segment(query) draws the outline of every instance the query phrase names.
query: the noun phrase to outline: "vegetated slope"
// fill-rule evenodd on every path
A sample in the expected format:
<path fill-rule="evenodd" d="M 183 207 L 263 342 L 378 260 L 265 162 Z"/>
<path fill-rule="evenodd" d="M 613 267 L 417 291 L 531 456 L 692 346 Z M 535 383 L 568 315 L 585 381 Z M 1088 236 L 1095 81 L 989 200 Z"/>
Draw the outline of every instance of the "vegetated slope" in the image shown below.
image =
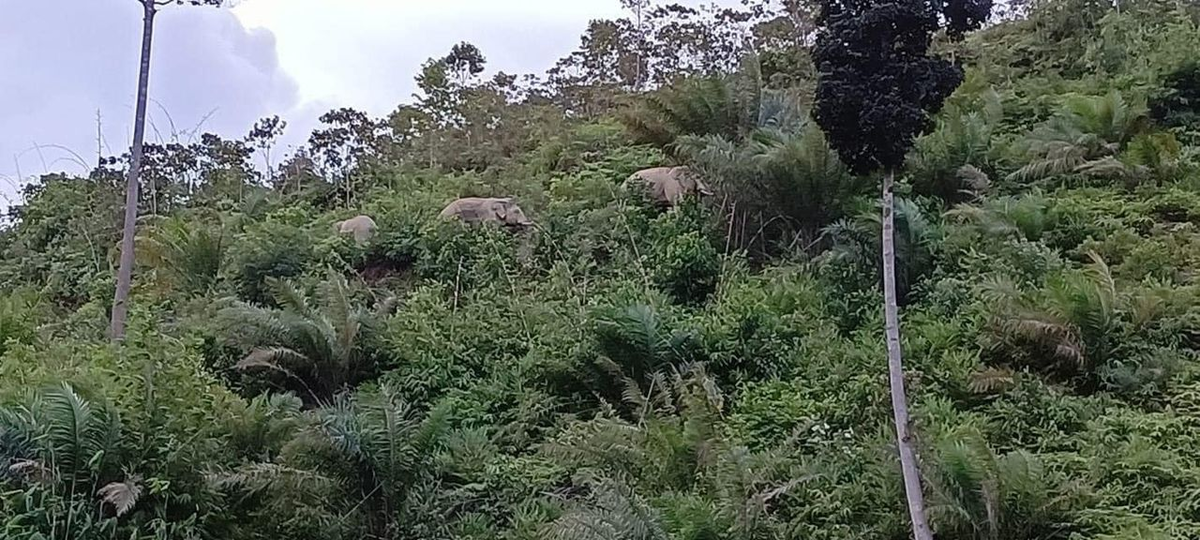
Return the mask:
<path fill-rule="evenodd" d="M 712 59 L 722 76 L 690 77 L 643 94 L 641 81 L 559 80 L 557 87 L 508 96 L 512 80 L 473 81 L 467 49 L 430 63 L 422 76 L 424 99 L 383 120 L 335 110 L 306 152 L 262 177 L 249 165 L 255 143 L 210 137 L 195 145 L 152 149 L 129 340 L 118 349 L 104 339 L 120 207 L 118 159 L 85 178 L 46 176 L 32 186 L 0 241 L 0 538 L 455 538 L 900 539 L 909 534 L 890 422 L 879 288 L 875 179 L 850 176 L 806 115 L 811 79 L 802 50 L 788 57 L 764 39 L 757 60 Z M 1200 535 L 1196 490 L 1200 477 L 1200 191 L 1194 51 L 1200 50 L 1196 11 L 1180 2 L 1049 0 L 1019 19 L 981 31 L 951 51 L 968 65 L 968 78 L 908 160 L 896 217 L 902 316 L 919 450 L 935 532 L 944 539 L 1194 538 Z M 702 173 L 717 195 L 665 212 L 621 184 L 639 168 L 683 163 Z M 437 213 L 463 196 L 513 196 L 537 225 L 524 233 L 442 222 Z M 334 233 L 333 222 L 370 215 L 379 228 L 365 245 Z"/>

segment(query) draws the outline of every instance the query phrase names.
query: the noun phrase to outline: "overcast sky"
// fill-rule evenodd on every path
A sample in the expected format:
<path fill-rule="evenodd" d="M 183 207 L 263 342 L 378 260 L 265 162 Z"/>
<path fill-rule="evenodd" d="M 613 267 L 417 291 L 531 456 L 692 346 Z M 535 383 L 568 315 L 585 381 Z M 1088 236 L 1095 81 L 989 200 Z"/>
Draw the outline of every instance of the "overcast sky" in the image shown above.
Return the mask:
<path fill-rule="evenodd" d="M 542 72 L 574 48 L 589 19 L 619 16 L 619 0 L 241 0 L 235 9 L 168 7 L 158 16 L 152 72 L 150 140 L 169 140 L 174 132 L 185 136 L 195 128 L 238 137 L 259 117 L 277 114 L 290 121 L 288 141 L 303 141 L 319 114 L 337 106 L 349 106 L 384 115 L 414 93 L 413 77 L 424 59 L 446 53 L 453 44 L 466 39 L 482 48 L 491 69 L 513 73 Z M 130 141 L 141 26 L 139 4 L 133 0 L 0 0 L 0 163 L 0 194 L 12 197 L 18 179 L 56 171 L 80 172 L 94 163 L 100 145 L 104 154 L 120 154 Z M 101 137 L 97 143 L 97 112 Z"/>

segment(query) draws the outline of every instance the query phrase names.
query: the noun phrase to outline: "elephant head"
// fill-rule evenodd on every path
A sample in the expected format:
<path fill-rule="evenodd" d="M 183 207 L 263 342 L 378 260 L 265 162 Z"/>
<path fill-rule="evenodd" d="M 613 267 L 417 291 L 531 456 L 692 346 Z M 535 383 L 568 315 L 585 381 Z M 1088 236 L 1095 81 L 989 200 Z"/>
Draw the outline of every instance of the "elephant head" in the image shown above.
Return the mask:
<path fill-rule="evenodd" d="M 514 202 L 512 198 L 502 198 L 492 200 L 492 211 L 496 217 L 502 224 L 512 227 L 526 227 L 534 224 L 524 213 L 522 209 Z"/>
<path fill-rule="evenodd" d="M 713 192 L 708 187 L 701 179 L 699 175 L 686 167 L 677 167 L 674 173 L 685 193 L 694 193 L 703 196 L 712 196 Z"/>

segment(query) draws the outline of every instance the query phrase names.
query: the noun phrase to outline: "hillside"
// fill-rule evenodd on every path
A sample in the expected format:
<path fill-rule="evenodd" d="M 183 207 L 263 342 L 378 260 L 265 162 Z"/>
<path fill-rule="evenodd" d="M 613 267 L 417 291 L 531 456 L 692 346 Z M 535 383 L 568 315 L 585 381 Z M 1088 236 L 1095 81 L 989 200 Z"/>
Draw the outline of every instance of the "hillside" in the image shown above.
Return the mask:
<path fill-rule="evenodd" d="M 800 2 L 753 2 L 746 9 L 654 10 L 642 27 L 631 19 L 593 22 L 575 52 L 544 77 L 484 76 L 484 52 L 464 43 L 416 74 L 422 95 L 384 119 L 347 109 L 329 112 L 305 149 L 272 164 L 269 151 L 283 126 L 267 118 L 239 140 L 216 137 L 147 147 L 129 335 L 120 346 L 107 340 L 128 156 L 106 159 L 89 176 L 47 175 L 30 185 L 0 235 L 0 539 L 737 539 L 901 540 L 910 534 L 889 400 L 880 279 L 879 178 L 850 174 L 810 116 L 816 74 L 806 48 L 812 13 Z M 964 64 L 968 74 L 899 171 L 897 258 L 907 380 L 931 524 L 939 540 L 1200 539 L 1200 63 L 1200 9 L 1183 0 L 1038 0 L 958 42 L 939 38 L 934 47 Z M 640 169 L 688 165 L 714 193 L 664 209 L 625 180 Z M 534 225 L 522 229 L 441 219 L 442 208 L 462 197 L 511 197 Z M 361 214 L 377 225 L 362 241 L 336 228 Z"/>

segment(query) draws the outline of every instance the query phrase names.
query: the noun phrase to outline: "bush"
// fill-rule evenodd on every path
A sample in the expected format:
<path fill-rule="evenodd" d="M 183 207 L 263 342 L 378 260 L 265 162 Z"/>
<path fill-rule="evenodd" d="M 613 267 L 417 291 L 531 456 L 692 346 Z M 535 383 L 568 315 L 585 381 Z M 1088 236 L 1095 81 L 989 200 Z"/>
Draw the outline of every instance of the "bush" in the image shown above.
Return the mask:
<path fill-rule="evenodd" d="M 288 279 L 303 275 L 314 260 L 312 237 L 305 231 L 293 225 L 269 221 L 251 225 L 239 237 L 230 254 L 230 278 L 238 297 L 244 301 L 261 305 L 271 305 L 272 300 L 266 287 L 266 278 Z"/>
<path fill-rule="evenodd" d="M 434 280 L 446 286 L 456 295 L 488 283 L 504 283 L 512 279 L 514 274 L 519 268 L 517 255 L 518 245 L 522 239 L 499 227 L 469 225 L 458 222 L 441 222 L 427 226 L 421 233 L 417 270 L 421 277 Z"/>

